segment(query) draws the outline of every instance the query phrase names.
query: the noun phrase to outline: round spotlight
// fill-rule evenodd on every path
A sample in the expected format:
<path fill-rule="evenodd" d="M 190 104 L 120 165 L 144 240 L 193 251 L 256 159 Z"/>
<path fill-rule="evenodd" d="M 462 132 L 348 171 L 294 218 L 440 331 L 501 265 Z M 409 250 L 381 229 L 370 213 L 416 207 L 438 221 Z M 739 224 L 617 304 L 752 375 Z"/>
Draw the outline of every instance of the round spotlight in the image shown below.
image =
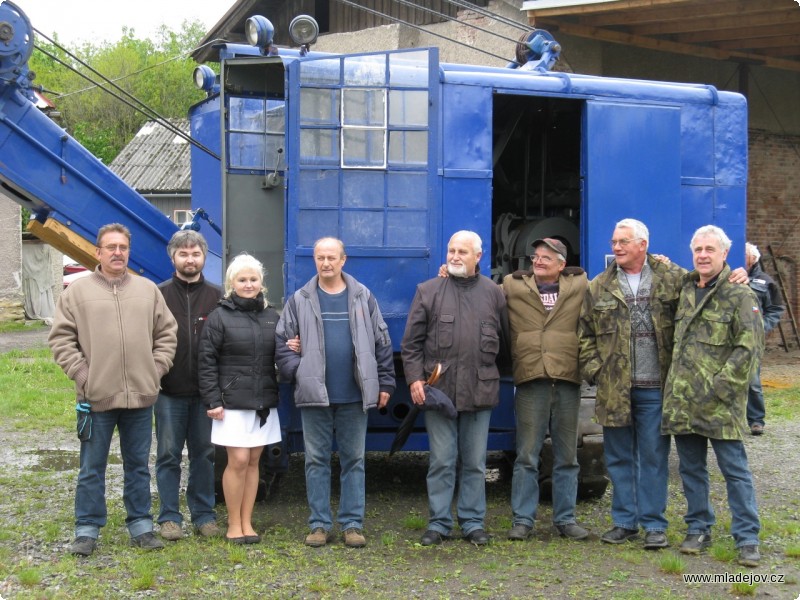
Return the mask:
<path fill-rule="evenodd" d="M 245 23 L 245 33 L 248 43 L 253 46 L 261 48 L 265 48 L 272 45 L 274 37 L 274 28 L 271 22 L 263 16 L 257 15 L 247 19 Z"/>
<path fill-rule="evenodd" d="M 205 91 L 210 91 L 213 87 L 216 81 L 216 75 L 212 69 L 205 65 L 200 65 L 193 70 L 193 77 L 196 87 Z"/>
<path fill-rule="evenodd" d="M 313 17 L 306 15 L 297 15 L 291 22 L 289 26 L 289 34 L 294 43 L 301 46 L 313 44 L 317 39 L 319 32 L 319 26 Z"/>

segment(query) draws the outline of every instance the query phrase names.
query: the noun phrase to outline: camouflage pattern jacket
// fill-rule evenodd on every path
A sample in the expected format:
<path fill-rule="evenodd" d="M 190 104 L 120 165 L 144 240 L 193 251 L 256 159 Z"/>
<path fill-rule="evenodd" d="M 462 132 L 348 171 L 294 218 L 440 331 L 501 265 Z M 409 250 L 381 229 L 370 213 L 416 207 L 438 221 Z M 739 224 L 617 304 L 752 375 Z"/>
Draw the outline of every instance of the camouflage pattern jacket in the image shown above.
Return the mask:
<path fill-rule="evenodd" d="M 607 269 L 592 280 L 584 300 L 579 321 L 580 351 L 580 362 L 582 375 L 589 384 L 597 386 L 596 399 L 596 415 L 599 424 L 605 427 L 619 427 L 632 425 L 630 402 L 631 382 L 631 323 L 629 311 L 618 283 L 618 266 L 613 262 Z M 653 274 L 650 301 L 650 306 L 656 334 L 662 387 L 666 379 L 672 353 L 674 317 L 682 284 L 686 271 L 674 264 L 663 264 L 648 254 L 647 260 Z"/>
<path fill-rule="evenodd" d="M 764 330 L 756 296 L 746 285 L 731 284 L 728 280 L 730 269 L 726 264 L 719 276 L 716 284 L 699 304 L 695 306 L 696 272 L 689 274 L 683 288 L 676 316 L 675 340 L 673 358 L 664 393 L 662 423 L 662 433 L 679 435 L 693 433 L 711 438 L 727 440 L 741 440 L 747 430 L 745 418 L 749 384 L 754 367 L 762 354 Z"/>

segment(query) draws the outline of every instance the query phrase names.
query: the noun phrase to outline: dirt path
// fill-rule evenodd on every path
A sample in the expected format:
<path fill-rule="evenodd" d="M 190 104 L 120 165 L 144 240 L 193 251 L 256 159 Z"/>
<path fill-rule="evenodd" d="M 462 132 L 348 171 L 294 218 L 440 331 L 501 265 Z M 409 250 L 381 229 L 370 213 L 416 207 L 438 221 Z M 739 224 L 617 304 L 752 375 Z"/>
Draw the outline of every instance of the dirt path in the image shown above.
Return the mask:
<path fill-rule="evenodd" d="M 49 327 L 37 325 L 25 330 L 10 332 L 0 333 L 0 353 L 5 353 L 14 350 L 21 350 L 47 346 L 47 339 L 50 329 Z"/>

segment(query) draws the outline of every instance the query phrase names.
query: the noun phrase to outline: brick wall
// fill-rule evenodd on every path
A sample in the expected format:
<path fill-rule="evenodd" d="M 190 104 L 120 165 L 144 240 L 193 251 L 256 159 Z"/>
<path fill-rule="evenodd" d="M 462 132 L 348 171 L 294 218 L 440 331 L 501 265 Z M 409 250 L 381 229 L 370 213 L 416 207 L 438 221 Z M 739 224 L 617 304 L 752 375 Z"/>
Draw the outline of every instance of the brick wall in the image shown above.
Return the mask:
<path fill-rule="evenodd" d="M 800 137 L 750 129 L 749 136 L 748 224 L 747 229 L 748 240 L 757 245 L 761 252 L 764 269 L 774 277 L 775 269 L 766 247 L 770 244 L 777 261 L 796 321 L 800 314 Z M 788 341 L 797 348 L 788 314 L 783 314 L 782 327 Z M 777 330 L 770 335 L 767 345 L 776 345 L 782 341 Z"/>

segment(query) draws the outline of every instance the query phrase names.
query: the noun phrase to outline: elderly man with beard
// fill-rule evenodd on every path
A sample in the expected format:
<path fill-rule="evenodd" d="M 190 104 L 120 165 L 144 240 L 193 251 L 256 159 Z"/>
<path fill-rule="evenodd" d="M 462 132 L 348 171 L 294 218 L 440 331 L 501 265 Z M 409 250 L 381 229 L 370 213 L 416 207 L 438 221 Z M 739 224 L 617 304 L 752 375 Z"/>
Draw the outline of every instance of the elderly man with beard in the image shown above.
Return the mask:
<path fill-rule="evenodd" d="M 499 372 L 496 360 L 507 340 L 508 320 L 505 298 L 500 287 L 479 273 L 478 263 L 482 255 L 480 236 L 470 231 L 458 231 L 448 242 L 447 265 L 449 277 L 437 277 L 419 284 L 410 309 L 401 348 L 406 379 L 409 384 L 412 401 L 419 406 L 425 403 L 424 383 L 437 365 L 441 363 L 442 371 L 437 386 L 453 401 L 458 414 L 451 420 L 440 411 L 424 411 L 430 449 L 427 482 L 429 506 L 429 523 L 420 543 L 426 546 L 439 544 L 450 535 L 453 527 L 451 505 L 458 480 L 457 518 L 465 539 L 476 545 L 487 545 L 491 539 L 483 527 L 486 508 L 485 485 L 485 465 L 491 409 L 499 402 Z"/>

